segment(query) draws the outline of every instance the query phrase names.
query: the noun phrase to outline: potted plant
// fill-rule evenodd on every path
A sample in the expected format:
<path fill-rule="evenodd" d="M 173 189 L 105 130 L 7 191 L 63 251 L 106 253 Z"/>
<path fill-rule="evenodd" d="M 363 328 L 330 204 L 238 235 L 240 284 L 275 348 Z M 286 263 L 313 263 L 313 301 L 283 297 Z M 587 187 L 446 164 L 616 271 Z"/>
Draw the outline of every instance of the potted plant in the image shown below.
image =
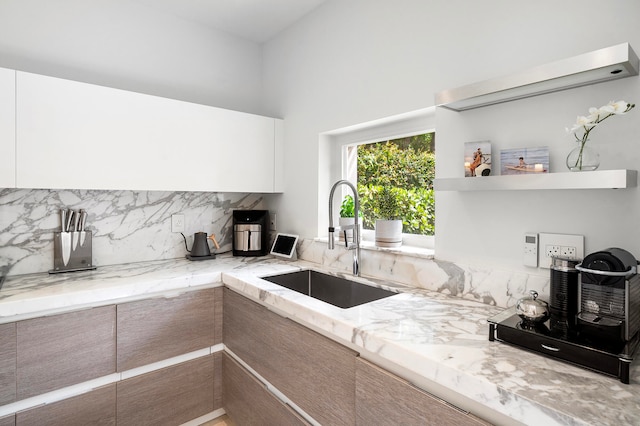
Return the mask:
<path fill-rule="evenodd" d="M 339 225 L 342 229 L 345 226 L 353 225 L 355 222 L 355 205 L 354 198 L 350 195 L 346 195 L 341 203 L 340 212 Z M 347 237 L 348 241 L 353 241 L 353 230 L 347 230 Z M 339 233 L 339 241 L 344 241 L 344 234 L 341 230 Z M 359 227 L 361 228 L 362 224 L 360 222 Z M 358 215 L 361 216 L 361 213 Z"/>
<path fill-rule="evenodd" d="M 385 184 L 378 195 L 377 202 L 379 219 L 376 219 L 375 226 L 375 245 L 379 247 L 400 247 L 402 244 L 402 232 L 403 224 L 401 219 L 402 213 L 395 191 Z"/>

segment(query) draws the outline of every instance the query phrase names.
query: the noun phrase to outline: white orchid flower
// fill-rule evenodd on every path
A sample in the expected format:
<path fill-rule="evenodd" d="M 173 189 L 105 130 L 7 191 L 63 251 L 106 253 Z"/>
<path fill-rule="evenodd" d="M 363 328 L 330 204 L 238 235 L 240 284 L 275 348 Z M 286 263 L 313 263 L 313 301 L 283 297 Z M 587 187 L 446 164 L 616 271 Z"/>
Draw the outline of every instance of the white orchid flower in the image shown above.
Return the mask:
<path fill-rule="evenodd" d="M 630 110 L 630 104 L 623 100 L 621 100 L 616 102 L 612 101 L 607 105 L 612 108 L 612 112 L 611 113 L 620 115 L 624 114 Z"/>
<path fill-rule="evenodd" d="M 575 132 L 584 128 L 585 130 L 593 127 L 596 125 L 595 121 L 592 116 L 578 116 L 576 120 L 576 122 L 570 130 L 570 133 L 575 133 Z"/>

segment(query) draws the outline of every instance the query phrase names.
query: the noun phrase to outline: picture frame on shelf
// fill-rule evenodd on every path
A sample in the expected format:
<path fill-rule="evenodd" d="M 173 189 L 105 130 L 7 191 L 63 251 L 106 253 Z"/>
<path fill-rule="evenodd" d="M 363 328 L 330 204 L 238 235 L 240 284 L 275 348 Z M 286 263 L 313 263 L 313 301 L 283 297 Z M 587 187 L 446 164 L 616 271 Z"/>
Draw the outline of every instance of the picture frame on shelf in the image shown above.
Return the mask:
<path fill-rule="evenodd" d="M 491 145 L 490 141 L 478 141 L 474 142 L 466 142 L 464 148 L 464 177 L 477 177 L 488 176 L 492 174 L 491 155 Z"/>
<path fill-rule="evenodd" d="M 509 149 L 504 149 L 500 151 L 500 175 L 522 175 L 544 173 L 549 173 L 549 149 L 547 145 L 542 147 L 536 147 Z"/>

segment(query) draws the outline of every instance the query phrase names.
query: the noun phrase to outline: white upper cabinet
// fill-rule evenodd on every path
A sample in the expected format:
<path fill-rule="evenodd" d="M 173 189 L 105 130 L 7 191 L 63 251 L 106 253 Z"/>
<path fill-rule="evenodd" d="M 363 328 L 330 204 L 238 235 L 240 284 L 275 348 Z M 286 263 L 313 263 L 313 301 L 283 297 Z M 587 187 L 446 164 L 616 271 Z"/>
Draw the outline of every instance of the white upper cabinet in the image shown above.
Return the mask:
<path fill-rule="evenodd" d="M 0 188 L 15 188 L 16 184 L 16 162 L 15 115 L 16 92 L 15 88 L 16 72 L 8 69 L 0 68 Z"/>
<path fill-rule="evenodd" d="M 276 192 L 276 152 L 280 152 L 281 136 L 276 145 L 276 128 L 282 120 L 99 86 L 22 72 L 17 72 L 17 186 L 21 188 L 49 188 L 242 192 Z"/>

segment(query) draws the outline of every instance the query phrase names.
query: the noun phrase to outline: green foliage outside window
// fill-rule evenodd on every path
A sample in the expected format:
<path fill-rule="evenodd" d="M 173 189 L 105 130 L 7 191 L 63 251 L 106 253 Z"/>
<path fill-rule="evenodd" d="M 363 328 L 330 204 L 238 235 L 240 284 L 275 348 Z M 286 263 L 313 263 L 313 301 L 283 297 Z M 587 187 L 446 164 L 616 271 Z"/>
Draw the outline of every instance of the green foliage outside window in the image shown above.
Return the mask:
<path fill-rule="evenodd" d="M 358 146 L 358 192 L 360 196 L 363 215 L 363 226 L 367 229 L 373 229 L 376 219 L 387 219 L 390 214 L 396 218 L 403 220 L 403 233 L 434 235 L 435 227 L 435 211 L 433 187 L 433 180 L 435 176 L 435 133 L 429 133 L 388 141 Z M 392 195 L 400 209 L 392 213 L 383 213 L 386 195 Z"/>

